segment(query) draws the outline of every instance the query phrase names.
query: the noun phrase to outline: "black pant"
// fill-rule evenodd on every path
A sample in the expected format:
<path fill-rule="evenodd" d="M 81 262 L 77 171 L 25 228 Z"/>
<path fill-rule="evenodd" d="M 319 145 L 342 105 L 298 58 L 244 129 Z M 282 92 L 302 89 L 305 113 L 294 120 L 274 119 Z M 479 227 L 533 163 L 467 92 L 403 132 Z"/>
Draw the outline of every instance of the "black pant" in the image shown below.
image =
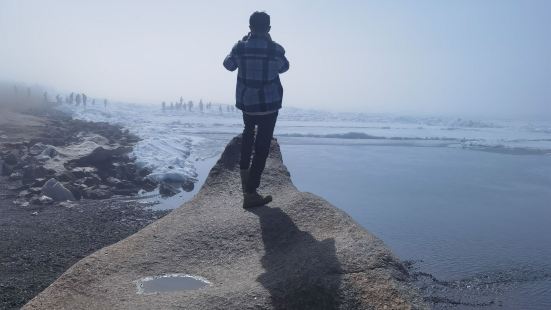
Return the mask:
<path fill-rule="evenodd" d="M 260 178 L 265 166 L 266 160 L 268 156 L 272 137 L 278 114 L 277 110 L 276 112 L 265 115 L 249 115 L 243 112 L 244 128 L 242 138 L 241 152 L 240 169 L 246 169 L 250 168 L 249 178 L 246 191 L 250 193 L 255 192 L 260 184 Z M 251 165 L 251 157 L 253 146 L 254 145 L 254 154 Z M 256 139 L 255 138 L 255 126 L 257 126 Z"/>

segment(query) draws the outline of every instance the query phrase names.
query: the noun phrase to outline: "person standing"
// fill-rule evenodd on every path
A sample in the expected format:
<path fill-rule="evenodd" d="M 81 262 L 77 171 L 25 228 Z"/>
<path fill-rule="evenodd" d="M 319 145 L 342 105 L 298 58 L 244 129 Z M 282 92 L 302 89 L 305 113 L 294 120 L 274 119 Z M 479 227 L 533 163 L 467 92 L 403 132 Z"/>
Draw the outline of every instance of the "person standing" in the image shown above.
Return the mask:
<path fill-rule="evenodd" d="M 285 56 L 285 51 L 283 47 L 272 40 L 269 31 L 271 30 L 270 17 L 267 13 L 256 11 L 249 17 L 249 34 L 235 44 L 230 53 L 224 60 L 223 65 L 227 70 L 234 71 L 238 68 L 236 94 L 236 107 L 243 112 L 244 129 L 242 136 L 240 171 L 244 199 L 243 208 L 249 208 L 264 205 L 272 201 L 272 196 L 262 196 L 257 192 L 268 155 L 279 110 L 282 104 L 283 89 L 278 75 L 285 72 L 289 69 L 289 63 Z M 255 151 L 251 163 L 251 157 L 253 146 Z M 255 126 L 257 129 L 255 138 Z"/>

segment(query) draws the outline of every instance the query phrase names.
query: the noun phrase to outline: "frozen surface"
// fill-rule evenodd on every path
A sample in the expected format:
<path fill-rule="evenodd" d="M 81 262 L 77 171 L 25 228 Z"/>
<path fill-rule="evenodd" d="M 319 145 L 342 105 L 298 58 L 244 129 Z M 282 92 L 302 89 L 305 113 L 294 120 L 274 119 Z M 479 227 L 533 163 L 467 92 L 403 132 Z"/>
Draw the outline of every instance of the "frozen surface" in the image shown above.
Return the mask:
<path fill-rule="evenodd" d="M 530 123 L 514 121 L 502 121 L 468 120 L 456 118 L 433 118 L 334 113 L 285 108 L 281 111 L 275 133 L 276 137 L 289 138 L 305 138 L 328 139 L 337 144 L 405 145 L 420 146 L 435 146 L 472 149 L 496 152 L 522 154 L 551 154 L 551 123 Z M 153 177 L 170 181 L 177 181 L 188 178 L 197 179 L 197 173 L 194 162 L 217 156 L 229 138 L 242 130 L 241 114 L 237 112 L 227 112 L 227 106 L 223 106 L 222 113 L 216 105 L 201 112 L 196 106 L 193 111 L 175 110 L 162 111 L 160 105 L 137 105 L 125 103 L 111 103 L 105 110 L 102 104 L 88 105 L 87 108 L 64 105 L 63 109 L 71 111 L 75 118 L 120 124 L 142 138 L 135 148 L 134 153 L 139 164 L 153 169 Z M 297 143 L 309 143 L 310 139 L 296 139 Z"/>

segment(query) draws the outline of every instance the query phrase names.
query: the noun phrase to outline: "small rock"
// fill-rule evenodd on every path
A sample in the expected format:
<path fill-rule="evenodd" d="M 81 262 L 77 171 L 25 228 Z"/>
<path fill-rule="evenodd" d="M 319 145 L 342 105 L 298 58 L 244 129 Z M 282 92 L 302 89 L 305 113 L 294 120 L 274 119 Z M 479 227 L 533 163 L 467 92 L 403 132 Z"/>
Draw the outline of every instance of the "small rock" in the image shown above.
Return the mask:
<path fill-rule="evenodd" d="M 33 212 L 30 214 L 34 216 L 38 215 L 38 212 L 37 211 Z"/>
<path fill-rule="evenodd" d="M 71 191 L 70 191 L 54 178 L 52 178 L 46 182 L 42 188 L 42 193 L 47 196 L 52 198 L 53 200 L 58 201 L 75 200 L 75 198 Z"/>
<path fill-rule="evenodd" d="M 45 183 L 47 179 L 45 178 L 39 178 L 35 179 L 32 185 L 32 187 L 42 187 Z"/>
<path fill-rule="evenodd" d="M 89 176 L 85 177 L 82 183 L 90 187 L 100 184 L 101 180 L 96 174 L 90 174 Z"/>
<path fill-rule="evenodd" d="M 138 171 L 138 175 L 141 177 L 145 177 L 152 173 L 152 170 L 148 167 L 144 167 L 142 168 Z"/>
<path fill-rule="evenodd" d="M 9 165 L 16 165 L 18 162 L 18 156 L 13 152 L 9 152 L 4 158 L 5 163 Z"/>
<path fill-rule="evenodd" d="M 189 179 L 185 181 L 184 181 L 181 186 L 184 191 L 189 192 L 193 191 L 194 187 L 194 184 L 193 180 Z"/>
<path fill-rule="evenodd" d="M 98 171 L 95 167 L 76 167 L 70 171 L 74 177 L 78 179 L 83 178 L 90 174 L 95 173 L 99 172 Z"/>
<path fill-rule="evenodd" d="M 170 197 L 175 195 L 181 191 L 175 186 L 169 183 L 163 182 L 161 182 L 159 189 L 159 193 L 160 193 L 162 197 Z"/>
<path fill-rule="evenodd" d="M 2 169 L 1 167 L 2 172 L 1 175 L 4 176 L 8 176 L 12 174 L 14 169 L 13 168 L 13 167 L 9 165 L 5 162 L 2 163 Z"/>
<path fill-rule="evenodd" d="M 54 201 L 51 197 L 44 195 L 43 195 L 38 198 L 38 202 L 43 205 L 48 205 L 53 203 Z"/>
<path fill-rule="evenodd" d="M 36 156 L 42 153 L 47 147 L 48 146 L 42 143 L 43 142 L 38 142 L 29 148 L 29 154 L 33 156 Z"/>
<path fill-rule="evenodd" d="M 113 177 L 109 177 L 106 179 L 106 183 L 112 186 L 115 186 L 122 182 L 118 179 Z"/>
<path fill-rule="evenodd" d="M 18 180 L 22 179 L 23 176 L 22 173 L 17 171 L 18 172 L 14 172 L 10 174 L 9 179 L 12 180 Z"/>
<path fill-rule="evenodd" d="M 39 194 L 41 191 L 41 187 L 32 187 L 27 190 L 32 194 Z"/>
<path fill-rule="evenodd" d="M 69 209 L 74 207 L 75 205 L 74 203 L 67 201 L 63 201 L 65 202 L 60 202 L 59 205 L 60 206 L 67 208 L 69 208 Z"/>
<path fill-rule="evenodd" d="M 158 184 L 154 179 L 146 177 L 146 178 L 143 179 L 141 183 L 142 188 L 147 192 L 150 192 L 156 189 L 158 185 Z"/>
<path fill-rule="evenodd" d="M 29 198 L 27 197 L 31 196 L 31 192 L 28 190 L 24 190 L 20 192 L 18 196 L 20 198 Z"/>
<path fill-rule="evenodd" d="M 111 191 L 103 189 L 97 188 L 90 188 L 86 190 L 85 190 L 83 194 L 84 197 L 90 199 L 106 199 L 112 197 L 112 195 Z"/>
<path fill-rule="evenodd" d="M 47 169 L 43 166 L 32 164 L 24 166 L 23 169 L 23 174 L 22 178 L 24 183 L 26 184 L 30 184 L 34 182 L 36 178 L 44 178 L 55 173 L 54 171 Z"/>
<path fill-rule="evenodd" d="M 24 199 L 17 199 L 13 201 L 14 204 L 21 207 L 28 207 L 30 203 Z"/>

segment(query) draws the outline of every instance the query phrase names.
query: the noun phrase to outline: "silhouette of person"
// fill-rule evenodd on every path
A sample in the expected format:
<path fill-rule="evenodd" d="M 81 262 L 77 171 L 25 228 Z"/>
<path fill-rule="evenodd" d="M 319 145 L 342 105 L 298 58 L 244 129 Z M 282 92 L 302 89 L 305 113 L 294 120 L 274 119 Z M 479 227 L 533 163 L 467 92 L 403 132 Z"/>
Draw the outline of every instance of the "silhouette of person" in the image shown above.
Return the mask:
<path fill-rule="evenodd" d="M 79 94 L 77 94 L 75 99 L 76 101 L 76 106 L 79 106 L 81 102 L 81 95 Z"/>
<path fill-rule="evenodd" d="M 44 103 L 48 103 L 48 93 L 45 91 L 43 94 L 43 101 Z"/>
<path fill-rule="evenodd" d="M 223 63 L 224 67 L 231 72 L 237 70 L 236 107 L 243 111 L 244 127 L 240 166 L 245 208 L 263 205 L 271 201 L 271 196 L 263 196 L 257 193 L 261 177 L 269 151 L 271 141 L 279 110 L 282 103 L 283 90 L 278 74 L 286 72 L 289 68 L 289 63 L 285 56 L 285 51 L 283 47 L 272 40 L 269 34 L 270 28 L 270 17 L 267 13 L 256 11 L 249 17 L 249 34 L 235 44 Z M 255 152 L 251 162 L 251 154 L 254 146 Z M 255 139 L 255 126 L 257 128 Z"/>
<path fill-rule="evenodd" d="M 82 94 L 82 98 L 84 107 L 86 107 L 87 101 L 87 96 L 84 94 Z"/>
<path fill-rule="evenodd" d="M 162 105 L 162 111 L 165 112 L 166 108 L 166 103 L 164 100 L 161 105 Z"/>
<path fill-rule="evenodd" d="M 104 108 L 106 111 L 107 107 L 107 103 L 108 103 L 107 99 L 104 99 Z"/>

